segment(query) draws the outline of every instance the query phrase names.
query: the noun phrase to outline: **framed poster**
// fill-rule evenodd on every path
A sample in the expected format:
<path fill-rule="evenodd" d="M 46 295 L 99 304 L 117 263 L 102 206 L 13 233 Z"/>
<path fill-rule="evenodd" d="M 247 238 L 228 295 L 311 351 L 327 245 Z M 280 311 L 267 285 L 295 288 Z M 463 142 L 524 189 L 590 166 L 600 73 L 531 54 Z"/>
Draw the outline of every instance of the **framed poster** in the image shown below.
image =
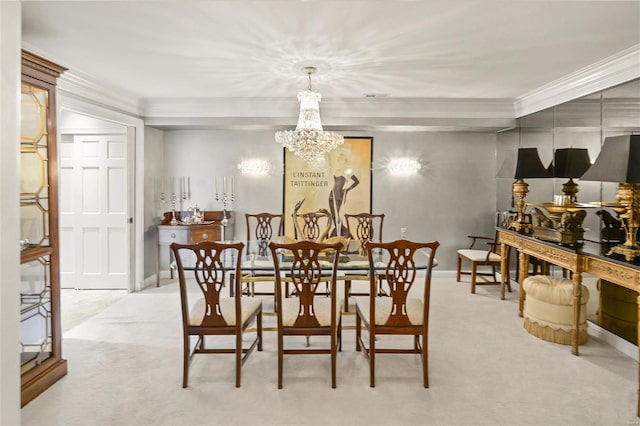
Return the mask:
<path fill-rule="evenodd" d="M 329 211 L 333 217 L 329 236 L 348 235 L 344 214 L 371 213 L 372 169 L 373 137 L 345 137 L 343 144 L 326 155 L 325 161 L 318 165 L 310 165 L 287 149 L 284 149 L 284 207 L 285 235 L 294 238 L 294 227 L 292 217 L 296 204 L 302 203 L 297 213 L 301 214 L 325 209 Z"/>

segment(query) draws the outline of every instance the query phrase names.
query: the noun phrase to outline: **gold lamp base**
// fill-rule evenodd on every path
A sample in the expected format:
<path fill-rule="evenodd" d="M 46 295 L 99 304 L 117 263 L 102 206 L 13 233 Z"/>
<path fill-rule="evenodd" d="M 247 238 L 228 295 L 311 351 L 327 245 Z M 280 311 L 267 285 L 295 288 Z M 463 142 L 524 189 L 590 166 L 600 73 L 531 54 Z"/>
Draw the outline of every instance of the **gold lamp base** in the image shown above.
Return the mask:
<path fill-rule="evenodd" d="M 640 257 L 640 248 L 637 244 L 637 234 L 640 227 L 640 184 L 634 183 L 619 183 L 616 197 L 621 206 L 625 208 L 625 212 L 620 215 L 625 233 L 625 243 L 614 247 L 609 251 L 608 255 L 616 253 L 623 255 L 626 261 L 631 262 L 637 257 Z"/>
<path fill-rule="evenodd" d="M 640 257 L 640 247 L 630 247 L 623 245 L 619 245 L 613 247 L 606 255 L 616 254 L 620 254 L 624 256 L 626 261 L 633 262 L 636 257 Z"/>
<path fill-rule="evenodd" d="M 510 228 L 521 234 L 530 235 L 533 231 L 532 223 L 525 218 L 525 197 L 528 192 L 529 184 L 522 179 L 517 179 L 512 185 L 512 190 L 517 199 L 516 203 L 517 219 L 511 223 Z"/>

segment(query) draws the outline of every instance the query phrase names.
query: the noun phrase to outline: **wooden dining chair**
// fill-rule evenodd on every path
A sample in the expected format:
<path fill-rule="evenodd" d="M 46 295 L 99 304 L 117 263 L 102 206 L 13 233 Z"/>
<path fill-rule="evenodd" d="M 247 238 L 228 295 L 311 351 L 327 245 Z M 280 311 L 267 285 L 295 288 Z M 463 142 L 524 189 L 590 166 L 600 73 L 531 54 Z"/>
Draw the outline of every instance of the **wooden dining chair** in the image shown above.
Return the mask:
<path fill-rule="evenodd" d="M 421 355 L 424 387 L 428 389 L 428 334 L 431 276 L 435 255 L 439 242 L 420 243 L 403 240 L 398 240 L 387 243 L 368 242 L 365 246 L 370 266 L 370 293 L 368 298 L 356 298 L 356 351 L 363 350 L 368 359 L 370 370 L 370 386 L 375 388 L 375 353 L 415 353 Z M 384 347 L 379 347 L 383 342 L 379 335 L 413 335 L 413 349 Z M 416 282 L 417 274 L 415 255 L 426 255 L 428 258 L 423 289 L 417 288 L 416 292 L 423 291 L 420 298 L 410 292 Z M 376 272 L 382 275 L 389 286 L 391 297 L 378 297 L 375 290 L 377 285 Z M 374 261 L 381 253 L 386 265 L 382 272 L 374 270 Z M 362 338 L 362 326 L 368 333 L 368 343 Z M 374 257 L 374 251 L 378 252 Z"/>
<path fill-rule="evenodd" d="M 246 253 L 250 256 L 266 257 L 270 253 L 269 244 L 275 237 L 279 237 L 284 235 L 284 214 L 262 213 L 245 213 L 246 226 L 247 232 L 247 242 Z M 248 293 L 253 296 L 260 295 L 269 295 L 274 297 L 275 304 L 275 279 L 271 273 L 252 272 L 243 276 L 241 281 L 248 284 Z M 271 292 L 265 291 L 256 292 L 256 282 L 265 282 L 272 283 L 273 289 Z"/>
<path fill-rule="evenodd" d="M 336 388 L 336 365 L 337 351 L 341 349 L 341 301 L 337 301 L 336 280 L 338 268 L 339 253 L 342 248 L 342 243 L 324 244 L 311 241 L 300 241 L 293 243 L 270 243 L 276 273 L 277 317 L 278 361 L 278 389 L 283 387 L 283 361 L 285 354 L 331 354 L 331 387 Z M 284 348 L 284 336 L 325 336 L 330 336 L 329 347 Z M 283 298 L 283 284 L 285 280 L 291 283 L 297 297 Z M 330 291 L 328 297 L 320 290 L 320 283 L 326 281 L 325 273 L 330 273 Z"/>
<path fill-rule="evenodd" d="M 183 328 L 183 388 L 188 387 L 189 368 L 190 362 L 195 354 L 235 353 L 236 387 L 241 387 L 241 368 L 256 347 L 262 352 L 262 300 L 253 298 L 243 297 L 240 291 L 240 263 L 244 243 L 224 243 L 204 241 L 196 244 L 187 245 L 172 243 L 170 247 L 176 259 L 179 281 Z M 205 337 L 209 335 L 235 335 L 235 348 L 206 348 Z M 254 322 L 256 322 L 256 337 L 247 348 L 243 348 L 243 335 Z M 221 293 L 228 275 L 235 277 L 230 285 L 235 286 L 235 297 L 223 297 Z M 183 258 L 194 255 L 196 260 L 192 271 L 186 271 L 183 265 Z M 199 296 L 194 296 L 188 292 L 189 283 L 195 281 L 200 292 Z M 192 352 L 191 347 L 191 336 L 198 336 Z"/>
<path fill-rule="evenodd" d="M 456 280 L 460 283 L 462 275 L 471 275 L 471 293 L 475 294 L 477 285 L 499 285 L 501 281 L 497 279 L 496 274 L 501 265 L 503 255 L 501 246 L 497 240 L 497 227 L 508 226 L 514 219 L 513 215 L 509 215 L 505 213 L 496 212 L 496 230 L 493 237 L 489 237 L 473 235 L 468 236 L 471 240 L 470 246 L 466 249 L 461 249 L 457 251 L 457 271 Z M 467 262 L 470 263 L 470 271 L 463 270 L 463 264 Z M 508 291 L 511 292 L 510 279 L 506 280 Z M 491 271 L 486 271 L 479 269 L 481 267 L 489 267 Z M 485 242 L 485 247 L 479 247 L 479 242 Z M 478 278 L 491 277 L 493 281 Z"/>
<path fill-rule="evenodd" d="M 330 214 L 328 211 L 320 210 L 315 212 L 301 213 L 294 216 L 296 222 L 294 222 L 294 239 L 299 240 L 320 241 L 328 237 L 329 232 L 332 225 L 332 219 Z"/>
<path fill-rule="evenodd" d="M 382 234 L 385 214 L 357 213 L 359 214 L 346 214 L 344 215 L 349 235 L 358 242 L 358 254 L 363 256 L 366 255 L 365 242 L 372 241 L 382 242 Z M 368 281 L 368 275 L 348 274 L 346 275 L 355 275 L 350 279 L 345 279 L 344 292 L 345 308 L 345 312 L 349 312 L 349 305 L 348 301 L 350 296 L 361 296 L 368 295 L 368 292 L 352 292 L 352 281 L 356 280 L 361 281 Z M 381 288 L 380 286 L 377 291 L 380 295 Z"/>
<path fill-rule="evenodd" d="M 382 242 L 382 234 L 385 214 L 357 213 L 359 214 L 346 214 L 344 215 L 349 236 L 359 242 L 358 249 L 358 254 L 365 255 L 366 251 L 363 245 L 368 241 L 375 241 Z"/>
<path fill-rule="evenodd" d="M 246 226 L 247 232 L 247 243 L 246 252 L 250 254 L 254 253 L 260 256 L 267 256 L 269 252 L 269 243 L 276 237 L 284 235 L 284 214 L 265 213 L 245 213 Z M 252 246 L 253 243 L 256 247 Z"/>

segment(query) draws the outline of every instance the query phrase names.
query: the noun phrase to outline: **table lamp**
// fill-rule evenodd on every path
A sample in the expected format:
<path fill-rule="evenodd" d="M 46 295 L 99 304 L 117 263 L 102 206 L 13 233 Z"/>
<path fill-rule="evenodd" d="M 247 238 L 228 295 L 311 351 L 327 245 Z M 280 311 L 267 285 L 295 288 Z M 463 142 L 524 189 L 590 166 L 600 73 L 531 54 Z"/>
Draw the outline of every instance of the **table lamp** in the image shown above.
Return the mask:
<path fill-rule="evenodd" d="M 543 166 L 538 154 L 537 148 L 518 148 L 520 149 L 508 151 L 504 161 L 497 175 L 498 178 L 512 178 L 516 179 L 512 185 L 512 189 L 513 193 L 516 197 L 517 220 L 511 223 L 510 227 L 516 231 L 521 233 L 530 234 L 532 230 L 531 224 L 526 222 L 524 213 L 525 203 L 525 197 L 528 192 L 529 184 L 524 181 L 525 178 L 548 178 L 552 176 Z"/>
<path fill-rule="evenodd" d="M 573 180 L 573 178 L 579 178 L 588 170 L 591 164 L 587 148 L 562 148 L 555 150 L 553 162 L 549 166 L 548 170 L 553 177 L 562 178 L 569 178 L 569 180 L 562 185 L 562 191 L 569 199 L 569 203 L 577 203 L 577 198 L 578 186 Z"/>
<path fill-rule="evenodd" d="M 595 162 L 580 179 L 585 180 L 607 182 L 618 182 L 616 199 L 626 211 L 620 215 L 625 233 L 625 240 L 624 244 L 613 247 L 608 254 L 616 253 L 624 255 L 625 259 L 630 262 L 640 255 L 640 248 L 637 243 L 637 232 L 640 225 L 640 135 L 625 135 L 623 136 L 607 137 Z"/>

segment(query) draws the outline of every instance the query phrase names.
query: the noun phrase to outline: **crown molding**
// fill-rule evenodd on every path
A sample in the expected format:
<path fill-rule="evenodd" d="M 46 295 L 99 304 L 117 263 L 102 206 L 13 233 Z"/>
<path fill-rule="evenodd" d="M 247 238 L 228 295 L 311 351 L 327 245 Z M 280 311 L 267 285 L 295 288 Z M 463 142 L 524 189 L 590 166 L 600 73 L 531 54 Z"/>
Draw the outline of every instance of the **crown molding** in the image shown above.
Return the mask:
<path fill-rule="evenodd" d="M 515 117 L 521 117 L 572 100 L 627 82 L 640 77 L 640 43 L 618 53 L 534 90 L 520 96 L 514 100 Z"/>
<path fill-rule="evenodd" d="M 441 99 L 419 98 L 327 98 L 322 101 L 320 108 L 323 123 L 327 125 L 343 121 L 344 117 L 377 118 L 396 118 L 400 120 L 407 118 L 417 119 L 422 118 L 453 119 L 509 119 L 514 118 L 513 102 L 509 99 Z M 244 118 L 248 117 L 279 118 L 293 126 L 299 113 L 299 103 L 295 97 L 279 98 L 257 98 L 250 98 L 148 99 L 142 105 L 145 118 L 153 121 L 163 118 Z"/>
<path fill-rule="evenodd" d="M 138 117 L 142 116 L 142 110 L 137 99 L 124 96 L 116 91 L 107 88 L 73 72 L 66 71 L 58 80 L 57 90 L 66 94 L 89 101 L 94 104 L 101 105 Z"/>
<path fill-rule="evenodd" d="M 420 117 L 416 118 L 388 117 L 358 117 L 347 115 L 331 121 L 323 120 L 323 129 L 340 132 L 363 131 L 398 132 L 442 132 L 449 131 L 472 132 L 485 132 L 494 133 L 515 127 L 515 118 L 436 118 Z M 162 130 L 227 130 L 250 131 L 273 131 L 291 129 L 295 127 L 295 118 L 285 117 L 252 117 L 147 117 L 144 124 Z"/>

